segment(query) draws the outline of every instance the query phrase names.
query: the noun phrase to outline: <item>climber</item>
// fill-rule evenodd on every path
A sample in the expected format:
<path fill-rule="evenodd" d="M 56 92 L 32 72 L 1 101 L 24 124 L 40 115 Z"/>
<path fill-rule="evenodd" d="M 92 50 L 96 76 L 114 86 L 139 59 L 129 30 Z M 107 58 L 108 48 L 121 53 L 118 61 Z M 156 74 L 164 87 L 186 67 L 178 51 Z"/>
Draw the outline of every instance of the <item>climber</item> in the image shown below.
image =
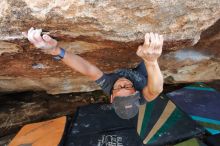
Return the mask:
<path fill-rule="evenodd" d="M 42 35 L 42 29 L 34 29 L 33 27 L 28 30 L 28 32 L 21 33 L 37 48 L 40 49 L 45 52 L 45 51 L 52 55 L 56 60 L 61 60 L 67 65 L 71 68 L 87 76 L 92 80 L 96 82 L 101 88 L 109 97 L 115 111 L 118 116 L 124 119 L 129 119 L 135 116 L 138 112 L 138 108 L 140 104 L 146 103 L 153 100 L 162 92 L 163 88 L 163 77 L 160 69 L 158 63 L 158 59 L 162 52 L 163 40 L 163 36 L 156 33 L 146 33 L 145 36 L 144 44 L 139 46 L 137 50 L 136 54 L 144 60 L 134 69 L 119 69 L 118 71 L 108 74 L 103 72 L 98 68 L 78 55 L 69 52 L 62 48 L 58 46 L 58 42 L 47 34 Z"/>

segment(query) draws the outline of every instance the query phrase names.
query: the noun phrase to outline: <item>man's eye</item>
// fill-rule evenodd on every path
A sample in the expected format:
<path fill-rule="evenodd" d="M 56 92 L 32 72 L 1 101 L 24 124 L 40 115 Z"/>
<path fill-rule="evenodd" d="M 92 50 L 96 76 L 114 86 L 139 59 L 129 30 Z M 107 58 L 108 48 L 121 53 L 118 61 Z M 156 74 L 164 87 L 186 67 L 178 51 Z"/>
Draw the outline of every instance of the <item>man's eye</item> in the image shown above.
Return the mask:
<path fill-rule="evenodd" d="M 129 88 L 130 88 L 134 86 L 131 84 L 129 84 L 124 87 Z"/>
<path fill-rule="evenodd" d="M 120 86 L 116 89 L 122 89 L 124 87 Z"/>

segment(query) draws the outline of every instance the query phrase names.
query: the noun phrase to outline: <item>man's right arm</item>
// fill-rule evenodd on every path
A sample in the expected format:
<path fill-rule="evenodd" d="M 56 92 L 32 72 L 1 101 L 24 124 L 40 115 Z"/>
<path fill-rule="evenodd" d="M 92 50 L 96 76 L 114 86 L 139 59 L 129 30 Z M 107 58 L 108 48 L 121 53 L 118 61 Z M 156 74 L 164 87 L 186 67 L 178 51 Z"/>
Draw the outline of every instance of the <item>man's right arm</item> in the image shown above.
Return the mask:
<path fill-rule="evenodd" d="M 94 65 L 90 63 L 81 57 L 72 53 L 66 51 L 63 59 L 62 60 L 64 63 L 73 69 L 87 76 L 93 80 L 95 81 L 96 80 L 102 77 L 103 73 L 103 72 Z M 41 36 L 42 30 L 40 29 L 38 29 L 30 28 L 27 33 L 25 32 L 22 34 L 29 39 L 28 40 L 38 48 L 45 52 L 47 52 L 52 55 L 59 55 L 61 50 L 57 45 L 58 44 L 56 40 L 45 34 L 46 35 Z"/>
<path fill-rule="evenodd" d="M 147 101 L 151 101 L 155 99 L 163 90 L 163 84 L 164 80 L 160 68 L 158 64 L 158 58 L 161 56 L 163 44 L 163 36 L 156 33 L 146 33 L 145 37 L 145 41 L 143 46 L 139 46 L 138 50 L 137 51 L 137 55 L 143 59 L 144 61 L 148 76 L 148 82 L 142 91 L 144 96 Z"/>

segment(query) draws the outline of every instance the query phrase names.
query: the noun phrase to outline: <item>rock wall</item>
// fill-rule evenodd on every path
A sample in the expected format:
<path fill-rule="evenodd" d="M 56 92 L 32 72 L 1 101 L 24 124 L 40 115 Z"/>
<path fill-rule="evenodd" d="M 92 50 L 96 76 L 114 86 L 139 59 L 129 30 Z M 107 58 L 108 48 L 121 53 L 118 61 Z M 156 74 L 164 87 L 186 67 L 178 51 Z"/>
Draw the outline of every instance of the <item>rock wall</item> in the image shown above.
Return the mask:
<path fill-rule="evenodd" d="M 143 41 L 143 37 L 146 32 L 157 32 L 164 35 L 165 39 L 163 50 L 163 54 L 159 61 L 166 83 L 192 82 L 199 81 L 208 81 L 220 79 L 220 53 L 219 49 L 220 45 L 220 0 L 198 0 L 194 1 L 184 0 L 140 0 L 136 1 L 130 0 L 115 0 L 113 1 L 101 0 L 6 0 L 0 0 L 0 62 L 1 66 L 0 75 L 0 92 L 32 90 L 44 90 L 52 94 L 87 91 L 95 90 L 99 88 L 95 83 L 84 76 L 72 70 L 60 62 L 53 61 L 49 55 L 42 53 L 29 44 L 27 40 L 21 35 L 21 32 L 27 30 L 31 27 L 42 28 L 59 41 L 59 45 L 70 51 L 78 54 L 96 65 L 105 72 L 110 72 L 120 68 L 132 68 L 141 60 L 136 55 L 136 49 Z"/>

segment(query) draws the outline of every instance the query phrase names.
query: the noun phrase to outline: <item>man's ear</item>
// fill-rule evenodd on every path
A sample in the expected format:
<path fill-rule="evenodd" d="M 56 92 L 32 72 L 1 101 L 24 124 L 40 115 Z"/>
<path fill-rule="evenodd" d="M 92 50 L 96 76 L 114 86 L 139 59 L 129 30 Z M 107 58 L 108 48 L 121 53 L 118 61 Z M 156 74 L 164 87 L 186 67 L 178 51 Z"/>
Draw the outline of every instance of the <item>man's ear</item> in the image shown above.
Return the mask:
<path fill-rule="evenodd" d="M 113 95 L 111 93 L 110 99 L 110 103 L 114 102 L 113 101 Z"/>

